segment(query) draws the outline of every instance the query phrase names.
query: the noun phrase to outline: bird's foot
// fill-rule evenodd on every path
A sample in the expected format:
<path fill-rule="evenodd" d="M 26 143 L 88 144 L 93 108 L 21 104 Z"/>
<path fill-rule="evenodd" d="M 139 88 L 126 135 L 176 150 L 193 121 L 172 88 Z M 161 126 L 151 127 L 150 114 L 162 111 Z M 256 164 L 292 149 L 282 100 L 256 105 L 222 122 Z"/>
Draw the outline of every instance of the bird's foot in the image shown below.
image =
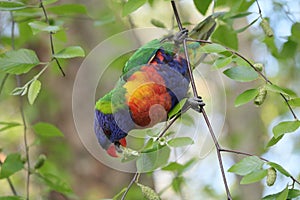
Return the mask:
<path fill-rule="evenodd" d="M 202 112 L 202 108 L 206 105 L 205 104 L 200 96 L 196 97 L 192 97 L 187 100 L 189 105 L 191 106 L 191 108 L 198 112 Z"/>
<path fill-rule="evenodd" d="M 180 44 L 184 42 L 182 41 L 188 37 L 188 30 L 185 28 L 183 28 L 183 29 L 174 35 L 173 39 L 175 43 L 176 44 Z"/>

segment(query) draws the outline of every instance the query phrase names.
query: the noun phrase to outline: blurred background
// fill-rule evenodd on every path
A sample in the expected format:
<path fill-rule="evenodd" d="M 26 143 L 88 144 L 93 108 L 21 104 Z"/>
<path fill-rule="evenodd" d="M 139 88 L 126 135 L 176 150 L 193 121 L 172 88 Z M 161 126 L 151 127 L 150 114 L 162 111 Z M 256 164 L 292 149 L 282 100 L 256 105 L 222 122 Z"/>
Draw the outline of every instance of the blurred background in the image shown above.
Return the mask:
<path fill-rule="evenodd" d="M 79 139 L 72 116 L 72 94 L 74 81 L 83 59 L 76 58 L 62 64 L 67 77 L 62 77 L 54 64 L 41 78 L 42 90 L 34 106 L 30 106 L 24 98 L 27 121 L 30 125 L 40 121 L 53 123 L 64 133 L 64 137 L 37 141 L 33 131 L 29 128 L 29 144 L 38 144 L 29 150 L 34 163 L 40 153 L 47 155 L 47 161 L 41 170 L 50 171 L 64 180 L 74 193 L 64 192 L 60 193 L 40 184 L 40 180 L 33 178 L 31 186 L 32 199 L 84 199 L 93 200 L 112 197 L 129 184 L 133 174 L 115 170 L 98 161 L 87 150 Z M 287 107 L 278 94 L 268 94 L 265 102 L 260 108 L 251 103 L 235 108 L 234 99 L 245 90 L 258 86 L 263 80 L 247 83 L 241 83 L 231 80 L 222 74 L 223 69 L 219 70 L 213 69 L 209 60 L 214 59 L 208 56 L 206 64 L 201 64 L 196 71 L 197 86 L 207 105 L 208 114 L 211 118 L 220 142 L 224 147 L 252 153 L 282 164 L 290 173 L 299 179 L 300 148 L 299 131 L 282 139 L 276 146 L 269 149 L 265 147 L 272 136 L 272 127 L 280 121 L 293 119 Z M 300 95 L 300 53 L 299 49 L 300 37 L 300 1 L 286 0 L 271 0 L 259 1 L 263 17 L 267 17 L 274 32 L 274 37 L 270 39 L 265 36 L 258 21 L 249 28 L 239 33 L 234 31 L 245 27 L 258 17 L 258 8 L 255 1 L 245 1 L 226 0 L 216 2 L 214 11 L 228 11 L 233 14 L 238 13 L 254 12 L 244 17 L 233 19 L 225 26 L 223 21 L 219 21 L 217 30 L 212 40 L 229 46 L 255 62 L 264 64 L 264 70 L 268 78 L 276 84 L 291 89 Z M 63 15 L 65 33 L 56 38 L 55 43 L 58 47 L 66 45 L 80 45 L 85 49 L 86 55 L 104 40 L 118 33 L 134 28 L 154 27 L 150 19 L 159 20 L 165 24 L 167 29 L 171 29 L 174 23 L 173 14 L 169 1 L 159 0 L 150 1 L 127 17 L 122 17 L 121 10 L 122 1 L 72 0 L 63 0 L 55 4 L 76 3 L 84 5 L 88 14 L 73 16 Z M 151 174 L 143 174 L 140 179 L 142 183 L 163 192 L 162 199 L 225 199 L 225 194 L 215 150 L 205 127 L 201 125 L 202 132 L 198 134 L 196 145 L 187 150 L 180 159 L 184 162 L 193 157 L 198 159 L 184 175 L 184 183 L 180 192 L 175 192 L 169 187 L 176 174 L 159 170 Z M 281 191 L 290 180 L 280 175 L 274 186 L 267 188 L 263 182 L 247 185 L 239 185 L 240 178 L 227 172 L 229 184 L 235 199 L 251 200 L 258 199 L 268 194 Z M 7 81 L 0 97 L 0 121 L 21 121 L 17 98 L 8 94 L 16 87 L 15 79 L 12 75 Z M 17 127 L 0 133 L 0 158 L 11 152 L 24 152 L 22 128 Z M 213 3 L 209 7 L 204 17 L 198 10 L 192 0 L 182 0 L 177 2 L 182 21 L 190 28 L 212 13 Z M 47 34 L 33 35 L 24 35 L 17 29 L 17 37 L 30 38 L 24 47 L 35 50 L 41 61 L 48 59 L 50 52 Z M 124 61 L 112 65 L 100 81 L 95 100 L 113 88 L 121 73 Z M 9 36 L 10 24 L 9 12 L 0 12 L 0 36 L 3 40 Z M 20 194 L 24 194 L 24 185 L 25 173 L 19 172 L 11 178 Z M 223 153 L 225 170 L 243 157 Z M 12 194 L 5 179 L 0 179 L 0 195 Z M 138 187 L 133 187 L 127 199 L 142 199 L 142 195 Z M 21 77 L 24 83 L 37 73 L 40 67 Z M 191 111 L 189 114 L 194 121 L 201 117 Z M 194 134 L 192 125 L 187 130 Z M 298 116 L 300 109 L 295 109 Z M 143 41 L 143 36 L 137 36 Z"/>

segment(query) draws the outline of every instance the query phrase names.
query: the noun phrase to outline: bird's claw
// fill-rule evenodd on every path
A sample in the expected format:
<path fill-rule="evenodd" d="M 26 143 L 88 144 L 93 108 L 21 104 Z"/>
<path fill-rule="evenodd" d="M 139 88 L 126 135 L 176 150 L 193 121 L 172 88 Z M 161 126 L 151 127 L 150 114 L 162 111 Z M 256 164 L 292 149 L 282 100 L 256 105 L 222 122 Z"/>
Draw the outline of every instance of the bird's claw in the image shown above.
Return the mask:
<path fill-rule="evenodd" d="M 180 44 L 184 42 L 182 41 L 188 37 L 188 30 L 185 28 L 182 29 L 182 30 L 175 34 L 173 39 L 176 44 Z"/>
<path fill-rule="evenodd" d="M 192 97 L 188 99 L 188 102 L 192 109 L 193 109 L 198 112 L 201 112 L 203 107 L 205 106 L 205 104 L 200 96 L 196 97 Z"/>

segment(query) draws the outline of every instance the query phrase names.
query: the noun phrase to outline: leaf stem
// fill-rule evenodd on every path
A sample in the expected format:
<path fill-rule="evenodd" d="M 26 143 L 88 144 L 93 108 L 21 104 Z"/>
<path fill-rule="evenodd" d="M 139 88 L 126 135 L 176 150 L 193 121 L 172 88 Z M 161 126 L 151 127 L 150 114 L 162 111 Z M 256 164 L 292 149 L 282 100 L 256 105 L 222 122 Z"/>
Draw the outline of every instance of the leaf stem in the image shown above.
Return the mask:
<path fill-rule="evenodd" d="M 133 177 L 128 186 L 127 187 L 127 188 L 123 194 L 121 198 L 121 200 L 125 200 L 125 198 L 127 194 L 132 186 L 138 179 L 138 178 L 140 175 L 140 173 L 138 172 L 136 172 Z"/>
<path fill-rule="evenodd" d="M 52 60 L 55 60 L 57 64 L 59 69 L 61 72 L 64 77 L 65 75 L 65 74 L 57 58 L 54 57 L 53 56 L 55 53 L 53 38 L 53 34 L 55 33 L 51 32 L 49 34 L 50 46 L 52 55 L 53 59 L 52 57 Z M 43 0 L 39 0 L 40 2 L 40 8 L 42 9 L 45 19 L 46 22 L 49 26 L 50 24 L 49 19 L 44 5 L 43 4 Z"/>

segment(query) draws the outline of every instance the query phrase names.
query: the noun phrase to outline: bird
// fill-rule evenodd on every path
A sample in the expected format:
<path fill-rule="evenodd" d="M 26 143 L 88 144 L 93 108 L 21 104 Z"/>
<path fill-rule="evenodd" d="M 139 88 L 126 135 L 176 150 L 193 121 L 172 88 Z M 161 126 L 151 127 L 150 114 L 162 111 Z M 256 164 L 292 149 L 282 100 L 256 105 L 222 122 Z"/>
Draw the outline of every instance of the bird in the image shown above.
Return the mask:
<path fill-rule="evenodd" d="M 174 35 L 164 37 L 163 39 L 155 39 L 147 43 L 136 51 L 128 60 L 123 68 L 122 73 L 116 85 L 112 90 L 97 101 L 95 105 L 94 130 L 99 144 L 111 157 L 117 157 L 122 151 L 121 147 L 127 147 L 126 137 L 131 130 L 136 129 L 143 129 L 151 127 L 158 123 L 168 120 L 168 113 L 183 99 L 187 97 L 190 81 L 188 65 L 182 49 L 180 45 L 184 39 L 188 37 L 196 39 L 207 40 L 215 29 L 216 24 L 215 19 L 221 15 L 213 14 L 201 22 L 191 31 L 189 35 L 187 29 L 183 29 Z M 196 46 L 191 44 L 191 50 L 199 47 L 199 42 Z"/>

